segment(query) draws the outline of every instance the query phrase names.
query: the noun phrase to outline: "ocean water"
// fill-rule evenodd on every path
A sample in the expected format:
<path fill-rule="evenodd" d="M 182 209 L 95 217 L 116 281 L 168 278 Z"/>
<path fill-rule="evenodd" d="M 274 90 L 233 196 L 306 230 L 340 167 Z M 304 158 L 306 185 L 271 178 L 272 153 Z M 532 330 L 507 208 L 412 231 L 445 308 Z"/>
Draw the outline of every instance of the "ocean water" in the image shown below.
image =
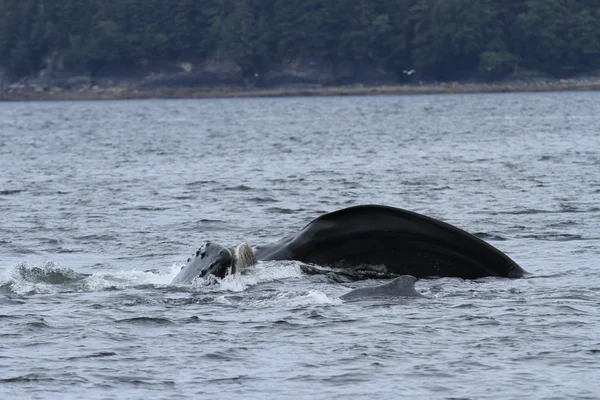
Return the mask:
<path fill-rule="evenodd" d="M 591 92 L 572 93 L 153 101 L 0 103 L 0 399 L 220 399 L 474 398 L 600 399 L 600 94 Z M 169 283 L 196 248 L 208 239 L 230 246 L 244 241 L 257 246 L 296 232 L 320 214 L 357 204 L 384 204 L 423 213 L 472 232 L 508 254 L 532 275 L 522 279 L 487 278 L 473 281 L 454 278 L 418 280 L 416 288 L 425 298 L 376 299 L 344 303 L 339 297 L 353 288 L 379 284 L 379 280 L 349 282 L 333 279 L 331 274 L 307 275 L 299 262 L 261 262 L 242 275 L 231 276 L 213 285 L 174 286 Z"/>

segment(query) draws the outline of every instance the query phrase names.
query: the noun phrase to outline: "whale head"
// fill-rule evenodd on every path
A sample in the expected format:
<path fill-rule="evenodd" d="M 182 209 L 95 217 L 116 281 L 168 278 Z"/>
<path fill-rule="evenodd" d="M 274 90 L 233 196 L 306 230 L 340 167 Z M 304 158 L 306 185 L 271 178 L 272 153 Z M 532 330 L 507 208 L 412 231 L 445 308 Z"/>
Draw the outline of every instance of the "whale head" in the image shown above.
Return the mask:
<path fill-rule="evenodd" d="M 257 263 L 256 257 L 252 249 L 246 243 L 242 243 L 232 248 L 227 248 L 219 244 L 212 242 L 207 242 L 202 246 L 188 259 L 186 264 L 181 270 L 177 276 L 173 279 L 172 284 L 188 284 L 198 277 L 203 278 L 210 276 L 214 276 L 219 278 L 223 278 L 228 275 L 233 274 L 247 267 Z"/>

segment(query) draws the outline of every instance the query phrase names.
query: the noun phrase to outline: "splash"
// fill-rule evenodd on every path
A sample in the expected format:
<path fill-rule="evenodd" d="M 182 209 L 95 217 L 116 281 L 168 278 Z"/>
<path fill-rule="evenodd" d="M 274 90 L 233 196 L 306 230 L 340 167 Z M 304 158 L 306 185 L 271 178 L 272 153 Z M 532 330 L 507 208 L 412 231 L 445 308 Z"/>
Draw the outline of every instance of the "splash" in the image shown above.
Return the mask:
<path fill-rule="evenodd" d="M 21 295 L 50 294 L 76 292 L 96 292 L 110 290 L 119 290 L 142 286 L 171 287 L 177 290 L 217 294 L 216 301 L 227 302 L 226 294 L 244 292 L 250 287 L 265 283 L 302 277 L 304 264 L 296 261 L 283 261 L 261 262 L 237 274 L 227 276 L 222 279 L 211 277 L 207 279 L 198 278 L 190 285 L 174 286 L 171 282 L 183 265 L 175 262 L 165 271 L 132 270 L 102 271 L 91 274 L 80 274 L 69 268 L 62 268 L 50 260 L 40 266 L 30 265 L 23 262 L 8 270 L 0 278 L 0 291 Z M 286 293 L 278 292 L 280 297 L 271 300 L 275 303 L 282 302 L 290 307 L 312 304 L 332 304 L 332 300 L 321 292 Z"/>
<path fill-rule="evenodd" d="M 210 277 L 206 279 L 198 278 L 191 284 L 196 288 L 202 291 L 211 292 L 225 291 L 234 292 L 240 292 L 244 291 L 249 287 L 262 283 L 271 282 L 284 279 L 297 278 L 303 275 L 301 263 L 296 261 L 278 261 L 274 262 L 261 262 L 248 268 L 241 273 L 229 275 L 221 279 L 220 278 Z"/>
<path fill-rule="evenodd" d="M 6 270 L 0 277 L 0 291 L 21 295 L 47 294 L 73 292 L 88 292 L 119 289 L 142 285 L 165 285 L 169 284 L 182 266 L 174 263 L 166 273 L 136 270 L 109 272 L 99 272 L 89 275 L 78 273 L 71 269 L 60 267 L 52 261 L 47 261 L 40 266 L 31 265 L 25 262 L 18 263 L 15 267 Z"/>
<path fill-rule="evenodd" d="M 338 298 L 334 297 L 330 297 L 325 293 L 318 290 L 309 290 L 297 292 L 293 291 L 282 292 L 278 292 L 274 295 L 265 297 L 248 302 L 248 305 L 253 308 L 272 307 L 281 308 L 279 307 L 290 308 L 326 305 L 340 305 L 344 302 Z"/>
<path fill-rule="evenodd" d="M 91 275 L 85 279 L 86 288 L 90 291 L 100 291 L 110 289 L 122 289 L 134 286 L 147 285 L 168 285 L 181 269 L 181 265 L 174 263 L 166 274 L 155 271 L 146 271 L 134 269 L 127 271 L 105 272 L 98 272 Z"/>
<path fill-rule="evenodd" d="M 40 294 L 59 293 L 57 292 L 67 291 L 66 288 L 76 285 L 84 278 L 71 269 L 58 267 L 53 261 L 47 261 L 40 266 L 33 266 L 29 265 L 25 262 L 18 263 L 14 268 L 6 270 L 0 278 L 0 290 L 20 295 Z"/>
<path fill-rule="evenodd" d="M 338 298 L 331 298 L 321 291 L 315 290 L 309 290 L 308 292 L 284 293 L 281 294 L 275 298 L 275 305 L 282 305 L 285 307 L 300 307 L 312 305 L 341 305 L 343 301 Z"/>

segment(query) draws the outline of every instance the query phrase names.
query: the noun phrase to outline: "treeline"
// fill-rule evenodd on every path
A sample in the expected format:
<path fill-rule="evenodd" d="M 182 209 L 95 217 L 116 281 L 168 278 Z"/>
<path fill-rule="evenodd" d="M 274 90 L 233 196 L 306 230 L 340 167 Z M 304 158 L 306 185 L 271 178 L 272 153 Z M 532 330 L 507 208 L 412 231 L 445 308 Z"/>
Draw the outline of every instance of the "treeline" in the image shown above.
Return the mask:
<path fill-rule="evenodd" d="M 46 58 L 53 54 L 60 54 L 67 71 L 94 74 L 101 70 L 150 65 L 167 61 L 197 61 L 224 58 L 235 61 L 245 76 L 265 71 L 283 60 L 298 59 L 314 59 L 328 63 L 334 71 L 342 62 L 381 67 L 395 72 L 401 80 L 405 71 L 416 70 L 420 76 L 441 80 L 459 78 L 476 74 L 493 77 L 520 71 L 531 71 L 561 75 L 600 69 L 600 0 L 0 0 L 0 65 L 17 76 L 33 74 L 44 68 Z"/>

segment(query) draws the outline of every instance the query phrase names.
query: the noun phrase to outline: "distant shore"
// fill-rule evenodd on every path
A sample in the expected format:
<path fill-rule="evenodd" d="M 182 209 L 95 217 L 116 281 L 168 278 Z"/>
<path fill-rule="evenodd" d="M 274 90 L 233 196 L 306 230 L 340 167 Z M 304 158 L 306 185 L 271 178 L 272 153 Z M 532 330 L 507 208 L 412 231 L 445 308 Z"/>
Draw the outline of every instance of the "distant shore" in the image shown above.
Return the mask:
<path fill-rule="evenodd" d="M 56 90 L 0 92 L 0 101 L 65 101 L 96 100 L 163 99 L 235 98 L 301 97 L 318 96 L 347 96 L 456 94 L 531 92 L 588 91 L 595 91 L 600 90 L 600 79 L 566 79 L 561 80 L 503 83 L 443 83 L 375 86 L 333 86 L 298 88 L 272 88 L 268 89 L 232 87 L 214 88 L 167 88 L 145 89 L 131 89 L 124 87 L 99 87 L 95 86 L 88 89 L 74 91 Z"/>

